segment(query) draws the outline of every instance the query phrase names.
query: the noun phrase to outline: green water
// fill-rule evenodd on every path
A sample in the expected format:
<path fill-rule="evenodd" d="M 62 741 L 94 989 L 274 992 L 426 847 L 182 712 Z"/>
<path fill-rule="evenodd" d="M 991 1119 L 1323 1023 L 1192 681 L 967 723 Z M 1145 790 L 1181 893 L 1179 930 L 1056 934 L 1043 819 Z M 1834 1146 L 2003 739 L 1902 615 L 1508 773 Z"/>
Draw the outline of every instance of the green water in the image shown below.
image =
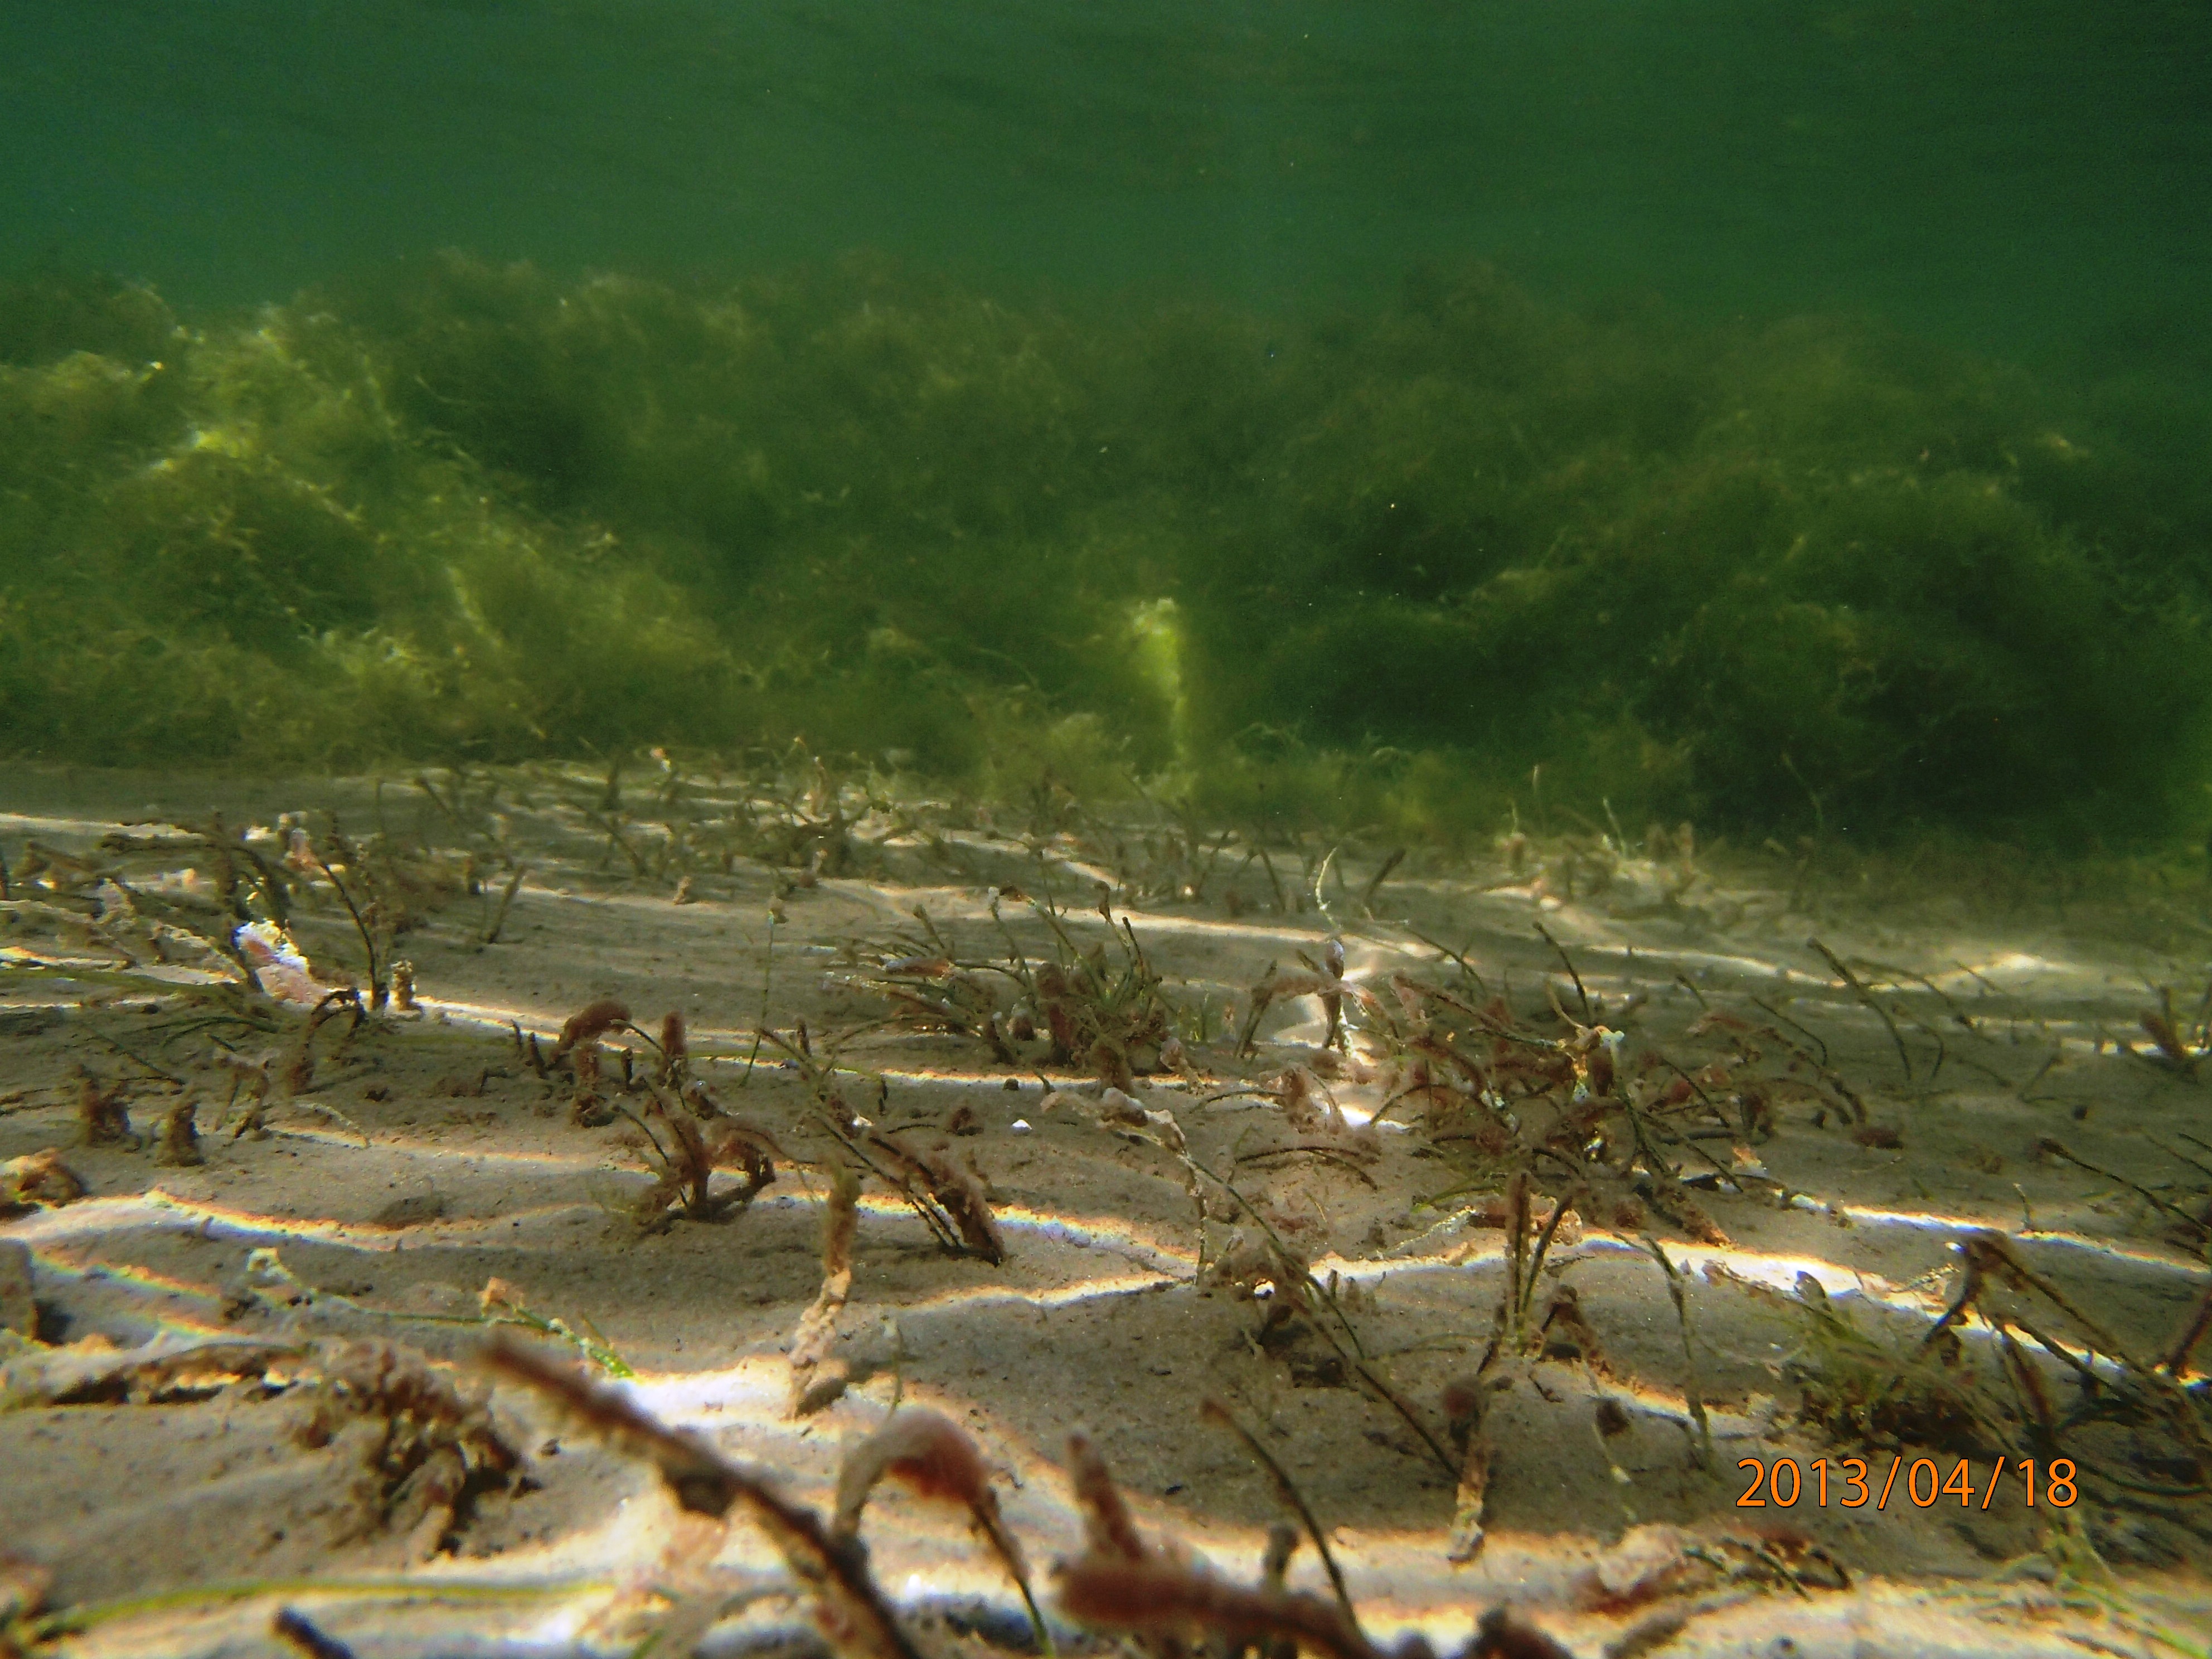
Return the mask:
<path fill-rule="evenodd" d="M 1574 810 L 1876 840 L 1951 828 L 2072 844 L 2197 838 L 2212 817 L 2206 605 L 2212 565 L 2212 14 L 2196 5 L 665 3 L 9 3 L 0 8 L 0 748 L 19 755 L 280 765 L 805 742 L 984 792 L 1152 790 L 1230 817 L 1331 815 L 1449 836 L 1485 832 L 1540 787 Z"/>

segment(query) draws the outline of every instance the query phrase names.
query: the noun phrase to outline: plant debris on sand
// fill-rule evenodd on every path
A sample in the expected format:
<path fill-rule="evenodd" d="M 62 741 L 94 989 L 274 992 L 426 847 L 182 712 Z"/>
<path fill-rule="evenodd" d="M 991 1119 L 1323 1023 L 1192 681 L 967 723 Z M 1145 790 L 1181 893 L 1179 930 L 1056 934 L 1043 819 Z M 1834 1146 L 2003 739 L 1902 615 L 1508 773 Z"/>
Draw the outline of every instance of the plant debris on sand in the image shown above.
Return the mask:
<path fill-rule="evenodd" d="M 604 1535 L 614 1584 L 545 1583 L 612 1641 L 696 1642 L 796 1583 L 845 1651 L 936 1652 L 947 1629 L 1011 1650 L 1126 1639 L 1152 1659 L 1205 1650 L 1418 1656 L 1385 1609 L 1453 1654 L 1650 1653 L 1686 1630 L 1724 1651 L 1836 1627 L 1924 1580 L 1930 1620 L 2007 1561 L 1993 1618 L 2153 1631 L 2151 1575 L 2185 1583 L 2206 1558 L 2212 1104 L 2200 1078 L 2202 969 L 2177 951 L 2148 974 L 2112 970 L 2166 895 L 2121 914 L 2063 896 L 2084 969 L 2061 982 L 2002 932 L 1887 935 L 1868 884 L 1696 836 L 1515 827 L 1472 857 L 1052 797 L 1024 831 L 991 835 L 981 807 L 876 786 L 781 753 L 334 786 L 345 823 L 376 827 L 337 857 L 323 813 L 232 809 L 224 839 L 284 872 L 283 918 L 212 908 L 190 961 L 157 962 L 34 910 L 5 939 L 0 1197 L 0 1443 L 25 1484 L 9 1521 L 52 1577 L 27 1635 L 115 1618 L 140 1589 L 197 1609 L 248 1577 L 331 1641 L 358 1628 L 336 1598 L 392 1595 Z M 21 892 L 94 891 L 126 855 L 133 890 L 198 893 L 210 839 L 120 854 L 99 826 L 54 836 Z M 661 1470 L 690 1521 L 639 1508 L 612 1458 L 455 1380 L 491 1331 L 498 1370 Z M 776 1540 L 786 1569 L 764 1578 L 721 1527 L 742 1515 Z M 1902 1498 L 1869 1520 L 1834 1500 L 1893 1468 Z M 834 861 L 765 832 L 802 821 L 843 837 Z M 327 1604 L 289 1577 L 328 1562 Z M 377 1639 L 416 1651 L 395 1605 Z"/>

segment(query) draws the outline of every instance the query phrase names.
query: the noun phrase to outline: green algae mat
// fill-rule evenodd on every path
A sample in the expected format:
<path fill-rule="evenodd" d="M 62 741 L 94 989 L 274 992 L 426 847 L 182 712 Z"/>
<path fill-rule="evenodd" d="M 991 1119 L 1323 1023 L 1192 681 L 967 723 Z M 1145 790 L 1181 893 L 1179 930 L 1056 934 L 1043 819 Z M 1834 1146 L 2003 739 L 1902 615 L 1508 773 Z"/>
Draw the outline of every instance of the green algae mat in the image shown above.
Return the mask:
<path fill-rule="evenodd" d="M 570 281 L 450 254 L 241 316 L 182 321 L 146 289 L 54 279 L 17 283 L 0 306 L 0 743 L 17 757 L 289 768 L 606 756 L 653 744 L 732 754 L 791 740 L 991 799 L 1135 793 L 1253 828 L 1329 821 L 1462 843 L 1515 811 L 1875 842 L 1958 831 L 2057 847 L 2199 836 L 2209 820 L 2205 547 L 2212 526 L 2203 412 L 2141 383 L 2061 386 L 1844 317 L 1697 325 L 1649 305 L 1545 305 L 1479 265 L 1417 272 L 1387 306 L 1300 317 L 1138 301 L 1003 300 L 866 258 L 707 290 L 608 276 Z"/>

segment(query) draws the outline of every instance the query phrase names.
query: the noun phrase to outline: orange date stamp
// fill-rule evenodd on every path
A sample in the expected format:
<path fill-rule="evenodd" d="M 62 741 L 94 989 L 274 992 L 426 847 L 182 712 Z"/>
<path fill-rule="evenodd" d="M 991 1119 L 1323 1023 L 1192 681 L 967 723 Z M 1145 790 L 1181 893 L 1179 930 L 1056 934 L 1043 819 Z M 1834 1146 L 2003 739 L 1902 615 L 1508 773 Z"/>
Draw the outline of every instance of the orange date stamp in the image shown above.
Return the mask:
<path fill-rule="evenodd" d="M 1833 1500 L 1839 1508 L 1856 1509 L 1869 1505 L 1883 1511 L 1896 1495 L 1923 1510 L 1954 1496 L 1961 1506 L 1987 1510 L 2007 1476 L 2023 1491 L 2027 1507 L 2069 1508 L 2078 1501 L 2077 1467 L 2073 1460 L 1997 1459 L 1984 1486 L 1976 1485 L 1976 1470 L 1969 1459 L 1957 1459 L 1947 1471 L 1936 1460 L 1926 1457 L 1908 1460 L 1900 1454 L 1893 1457 L 1885 1474 L 1877 1474 L 1863 1458 L 1798 1460 L 1793 1457 L 1738 1460 L 1738 1469 L 1748 1474 L 1748 1484 L 1736 1501 L 1737 1508 L 1795 1507 L 1802 1500 L 1825 1509 Z"/>

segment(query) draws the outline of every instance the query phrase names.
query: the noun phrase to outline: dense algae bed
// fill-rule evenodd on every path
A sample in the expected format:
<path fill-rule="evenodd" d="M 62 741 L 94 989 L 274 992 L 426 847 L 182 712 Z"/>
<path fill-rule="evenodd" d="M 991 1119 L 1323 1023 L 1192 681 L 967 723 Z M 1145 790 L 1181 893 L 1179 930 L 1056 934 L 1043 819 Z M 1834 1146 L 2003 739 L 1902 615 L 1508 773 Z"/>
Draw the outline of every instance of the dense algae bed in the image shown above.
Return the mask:
<path fill-rule="evenodd" d="M 2194 836 L 2203 827 L 2211 506 L 2202 419 L 2139 385 L 2067 391 L 1847 319 L 1704 327 L 1633 304 L 1579 313 L 1545 306 L 1481 267 L 1418 273 L 1386 310 L 1289 319 L 1184 304 L 1005 302 L 868 261 L 695 293 L 614 276 L 571 282 L 451 255 L 236 320 L 186 327 L 149 290 L 48 280 L 0 298 L 0 738 L 17 756 L 311 766 L 611 752 L 652 742 L 729 750 L 792 738 L 1000 795 L 1059 782 L 1091 799 L 1142 779 L 1211 818 L 1256 823 L 1321 816 L 1449 837 L 1493 825 L 1534 766 L 1555 806 L 1876 841 L 1938 828 L 2060 843 Z"/>

